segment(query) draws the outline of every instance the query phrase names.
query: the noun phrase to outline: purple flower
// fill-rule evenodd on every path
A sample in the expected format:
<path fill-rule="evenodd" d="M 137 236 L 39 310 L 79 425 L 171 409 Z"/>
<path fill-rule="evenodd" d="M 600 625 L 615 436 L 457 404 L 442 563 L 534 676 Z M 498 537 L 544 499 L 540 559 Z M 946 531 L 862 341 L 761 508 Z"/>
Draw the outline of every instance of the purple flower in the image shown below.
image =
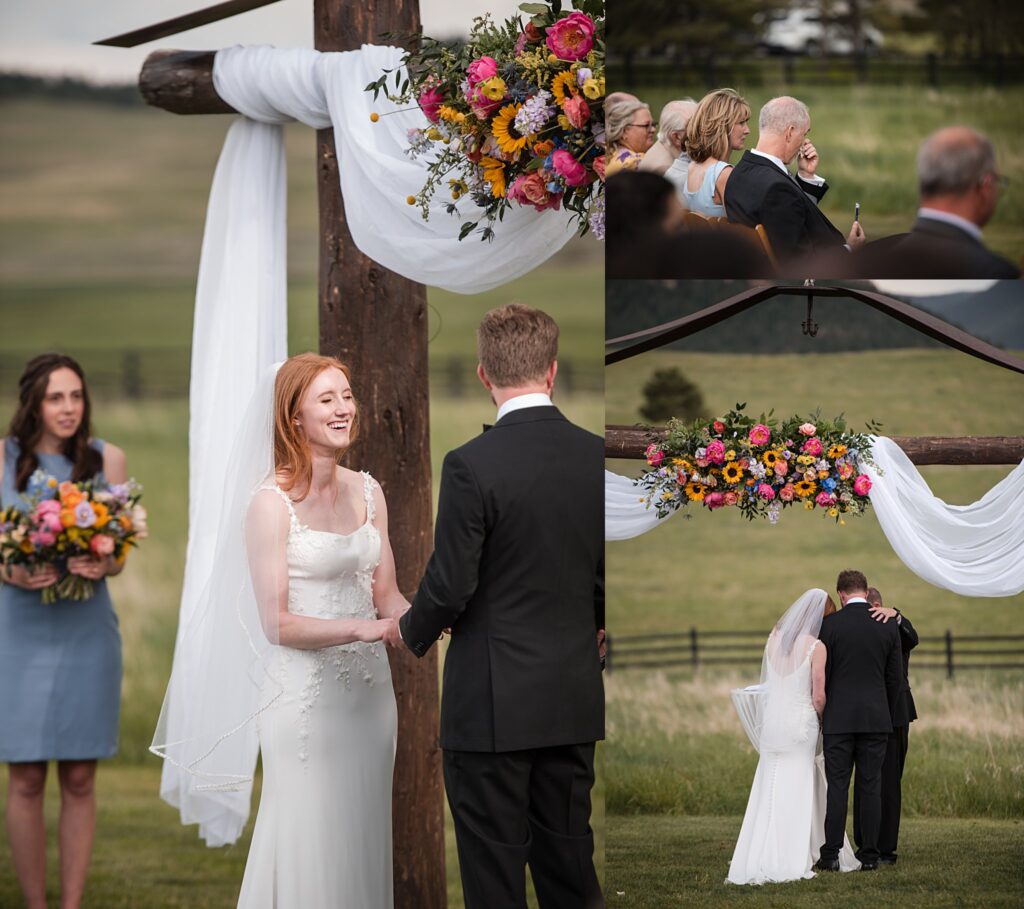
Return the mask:
<path fill-rule="evenodd" d="M 97 517 L 91 505 L 88 501 L 83 501 L 76 507 L 74 512 L 76 525 L 80 528 L 85 529 L 93 526 Z"/>

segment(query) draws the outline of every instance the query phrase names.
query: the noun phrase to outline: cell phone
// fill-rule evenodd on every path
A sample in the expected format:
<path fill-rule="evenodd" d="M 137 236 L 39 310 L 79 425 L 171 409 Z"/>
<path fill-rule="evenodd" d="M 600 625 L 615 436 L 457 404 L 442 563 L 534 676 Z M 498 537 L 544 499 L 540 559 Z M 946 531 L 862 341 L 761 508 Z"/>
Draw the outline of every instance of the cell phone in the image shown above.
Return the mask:
<path fill-rule="evenodd" d="M 855 223 L 859 221 L 860 204 L 858 201 L 855 205 L 855 215 L 854 219 Z"/>

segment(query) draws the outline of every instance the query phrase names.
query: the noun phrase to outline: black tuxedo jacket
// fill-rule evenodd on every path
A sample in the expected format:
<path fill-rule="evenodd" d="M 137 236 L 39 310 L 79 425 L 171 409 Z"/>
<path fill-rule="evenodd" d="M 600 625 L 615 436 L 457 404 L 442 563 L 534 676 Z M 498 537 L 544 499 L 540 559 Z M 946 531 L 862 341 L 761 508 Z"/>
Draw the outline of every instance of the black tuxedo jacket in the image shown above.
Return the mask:
<path fill-rule="evenodd" d="M 919 644 L 919 636 L 906 616 L 901 615 L 898 626 L 903 668 L 903 680 L 901 691 L 893 717 L 893 726 L 907 726 L 917 718 L 916 708 L 913 698 L 909 678 L 909 668 L 910 652 Z"/>
<path fill-rule="evenodd" d="M 987 249 L 978 239 L 955 225 L 929 218 L 918 217 L 908 236 L 894 248 L 891 260 L 883 265 L 881 271 L 872 277 L 910 277 L 933 278 L 997 278 L 1012 279 L 1020 277 L 1020 268 Z"/>
<path fill-rule="evenodd" d="M 752 227 L 763 223 L 777 259 L 787 260 L 840 248 L 845 244 L 845 237 L 830 222 L 808 195 L 820 202 L 828 188 L 827 183 L 819 186 L 786 176 L 772 161 L 747 151 L 733 169 L 725 189 L 725 207 L 729 220 Z"/>
<path fill-rule="evenodd" d="M 571 424 L 554 406 L 524 408 L 505 415 L 493 428 L 445 456 L 441 478 L 434 551 L 412 605 L 400 622 L 402 638 L 421 657 L 447 626 L 453 629 L 444 667 L 441 712 L 441 746 L 448 750 L 498 752 L 592 742 L 604 737 L 604 697 L 596 633 L 604 624 L 603 559 L 603 439 Z"/>
<path fill-rule="evenodd" d="M 893 719 L 903 687 L 904 675 L 898 629 L 894 621 L 883 623 L 874 620 L 866 603 L 851 603 L 837 612 L 825 617 L 822 623 L 820 638 L 827 648 L 825 681 L 826 703 L 823 718 L 823 733 L 828 734 L 889 733 L 893 731 Z"/>

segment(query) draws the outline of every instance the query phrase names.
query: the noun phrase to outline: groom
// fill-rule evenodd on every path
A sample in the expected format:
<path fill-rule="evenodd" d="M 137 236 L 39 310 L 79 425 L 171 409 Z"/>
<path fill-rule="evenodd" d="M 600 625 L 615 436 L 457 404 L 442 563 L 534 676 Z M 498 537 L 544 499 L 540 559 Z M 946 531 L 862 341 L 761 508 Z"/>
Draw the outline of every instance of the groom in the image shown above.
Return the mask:
<path fill-rule="evenodd" d="M 902 690 L 903 674 L 899 634 L 895 624 L 876 622 L 869 610 L 867 580 L 861 571 L 845 570 L 838 575 L 837 590 L 843 609 L 824 618 L 819 635 L 827 650 L 825 674 L 826 702 L 823 715 L 823 751 L 827 783 L 825 839 L 815 871 L 839 871 L 838 857 L 844 841 L 850 778 L 856 766 L 856 786 L 859 796 L 860 860 L 864 871 L 876 870 L 879 858 L 878 842 L 881 819 L 881 774 L 894 712 Z"/>
<path fill-rule="evenodd" d="M 465 903 L 468 909 L 526 909 L 525 867 L 529 865 L 541 909 L 587 909 L 604 905 L 593 863 L 593 837 L 589 822 L 595 741 L 604 737 L 604 704 L 598 641 L 603 634 L 603 440 L 571 424 L 550 401 L 557 368 L 558 325 L 544 312 L 511 303 L 487 314 L 477 330 L 479 378 L 498 410 L 495 425 L 446 456 L 442 470 L 433 552 L 415 599 L 387 643 L 403 643 L 422 657 L 446 628 L 452 633 L 444 664 L 440 742 L 443 749 L 446 792 L 454 820 Z"/>

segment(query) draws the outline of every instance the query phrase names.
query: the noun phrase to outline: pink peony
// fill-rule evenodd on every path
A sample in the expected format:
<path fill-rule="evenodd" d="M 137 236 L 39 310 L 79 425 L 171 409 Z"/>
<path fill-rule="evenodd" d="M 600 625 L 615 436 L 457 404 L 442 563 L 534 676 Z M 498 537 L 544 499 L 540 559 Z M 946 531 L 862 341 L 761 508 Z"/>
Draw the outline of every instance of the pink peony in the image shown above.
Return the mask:
<path fill-rule="evenodd" d="M 90 542 L 89 548 L 96 556 L 104 557 L 113 553 L 114 547 L 114 540 L 109 536 L 105 534 L 96 534 Z"/>
<path fill-rule="evenodd" d="M 49 499 L 41 502 L 36 506 L 35 512 L 36 520 L 39 520 L 40 516 L 50 513 L 59 513 L 61 509 L 60 503 L 55 499 Z"/>
<path fill-rule="evenodd" d="M 750 431 L 749 436 L 749 440 L 752 445 L 760 447 L 766 445 L 770 439 L 770 431 L 768 427 L 759 423 L 754 426 Z"/>
<path fill-rule="evenodd" d="M 467 68 L 467 78 L 472 87 L 497 75 L 498 69 L 497 64 L 494 58 L 487 56 L 483 56 L 471 62 Z"/>
<path fill-rule="evenodd" d="M 707 446 L 705 456 L 709 463 L 719 465 L 724 463 L 725 455 L 725 447 L 722 441 L 717 439 L 710 442 Z"/>
<path fill-rule="evenodd" d="M 791 483 L 787 483 L 783 488 L 779 490 L 779 497 L 782 501 L 789 502 L 793 501 L 795 494 L 795 489 Z"/>
<path fill-rule="evenodd" d="M 730 506 L 734 506 L 738 503 L 739 498 L 736 492 L 729 491 L 725 493 L 725 505 Z"/>
<path fill-rule="evenodd" d="M 853 486 L 855 493 L 860 496 L 867 496 L 873 484 L 867 475 L 861 474 L 855 480 Z"/>
<path fill-rule="evenodd" d="M 563 107 L 564 112 L 571 125 L 576 128 L 581 128 L 586 124 L 590 117 L 590 108 L 584 98 L 574 95 L 567 98 Z"/>
<path fill-rule="evenodd" d="M 823 491 L 818 493 L 815 499 L 818 506 L 827 508 L 830 507 L 836 503 L 837 499 L 835 495 L 825 491 Z"/>
<path fill-rule="evenodd" d="M 823 452 L 823 446 L 820 440 L 816 438 L 809 438 L 801 447 L 801 451 L 806 454 L 815 457 L 820 456 Z"/>
<path fill-rule="evenodd" d="M 646 450 L 645 454 L 648 464 L 653 467 L 659 467 L 664 460 L 664 452 L 658 449 L 656 445 L 652 443 Z"/>
<path fill-rule="evenodd" d="M 428 87 L 421 92 L 418 99 L 418 103 L 422 111 L 431 122 L 435 123 L 439 122 L 439 109 L 445 100 L 444 95 L 441 90 L 435 87 Z"/>
<path fill-rule="evenodd" d="M 63 525 L 60 518 L 59 513 L 51 512 L 45 514 L 39 524 L 40 529 L 44 529 L 54 533 L 60 533 L 63 529 Z"/>
<path fill-rule="evenodd" d="M 775 462 L 773 469 L 775 475 L 780 478 L 786 476 L 788 472 L 788 462 L 781 458 Z"/>
<path fill-rule="evenodd" d="M 799 427 L 798 431 L 802 434 L 809 437 L 816 435 L 816 426 L 812 424 L 808 423 L 804 423 Z"/>
<path fill-rule="evenodd" d="M 774 490 L 768 483 L 761 483 L 757 488 L 757 494 L 763 499 L 767 501 L 772 501 L 776 495 Z"/>
<path fill-rule="evenodd" d="M 535 171 L 529 174 L 520 176 L 510 185 L 506 197 L 522 205 L 530 205 L 538 211 L 544 211 L 549 209 L 558 210 L 562 197 L 562 193 L 550 193 L 547 188 L 546 181 L 541 171 Z"/>
<path fill-rule="evenodd" d="M 711 427 L 714 432 L 721 435 L 725 430 L 725 425 L 722 421 L 716 420 L 712 423 Z"/>
<path fill-rule="evenodd" d="M 37 547 L 44 547 L 53 545 L 56 541 L 56 535 L 52 532 L 48 530 L 38 530 L 29 533 L 29 540 Z"/>
<path fill-rule="evenodd" d="M 703 504 L 711 510 L 723 507 L 727 504 L 725 494 L 718 492 L 712 492 L 707 494 L 706 494 L 703 500 Z"/>
<path fill-rule="evenodd" d="M 567 186 L 574 187 L 585 184 L 588 180 L 587 169 L 576 160 L 572 154 L 564 150 L 555 150 L 551 156 L 551 166 L 555 173 L 563 179 Z"/>
<path fill-rule="evenodd" d="M 573 61 L 582 59 L 590 52 L 594 45 L 595 23 L 590 17 L 577 10 L 547 28 L 546 45 L 560 59 Z"/>

